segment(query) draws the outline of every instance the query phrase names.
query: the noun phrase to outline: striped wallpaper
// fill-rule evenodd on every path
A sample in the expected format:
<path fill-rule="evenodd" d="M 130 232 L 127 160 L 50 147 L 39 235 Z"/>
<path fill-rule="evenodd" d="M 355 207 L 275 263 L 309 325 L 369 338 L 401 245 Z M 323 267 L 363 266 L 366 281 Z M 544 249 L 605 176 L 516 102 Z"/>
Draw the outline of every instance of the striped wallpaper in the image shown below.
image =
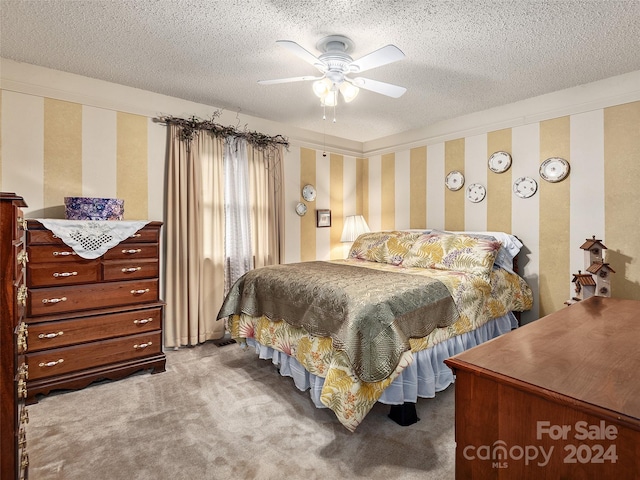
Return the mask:
<path fill-rule="evenodd" d="M 314 183 L 318 190 L 317 199 L 309 205 L 310 214 L 297 219 L 294 212 L 287 218 L 298 225 L 298 236 L 287 239 L 287 245 L 298 244 L 292 249 L 287 248 L 286 262 L 346 257 L 349 245 L 340 245 L 341 216 L 357 213 L 364 214 L 372 230 L 419 228 L 439 228 L 474 231 L 504 231 L 517 235 L 525 245 L 520 261 L 520 271 L 533 289 L 536 300 L 533 310 L 522 317 L 526 322 L 563 308 L 564 302 L 573 295 L 572 274 L 584 269 L 584 257 L 580 245 L 593 235 L 602 240 L 609 249 L 604 255 L 616 272 L 612 282 L 613 296 L 640 299 L 640 267 L 636 259 L 640 257 L 640 227 L 637 220 L 640 203 L 640 190 L 635 187 L 640 180 L 640 101 L 628 104 L 532 123 L 362 159 L 331 155 L 323 157 L 319 151 L 301 148 L 298 185 L 291 176 L 292 201 L 303 201 L 299 193 L 303 184 Z M 461 170 L 465 176 L 465 185 L 480 183 L 487 187 L 487 198 L 479 203 L 472 203 L 465 199 L 465 189 L 453 192 L 444 187 L 444 178 L 450 170 Z M 545 159 L 554 156 L 564 157 L 572 164 L 569 177 L 560 183 L 549 183 L 539 177 L 539 166 Z M 487 169 L 487 158 L 498 149 L 510 152 L 513 158 L 512 167 L 501 175 Z M 538 190 L 533 197 L 522 199 L 512 193 L 514 179 L 528 175 L 538 182 Z M 331 208 L 333 216 L 332 232 L 316 227 L 314 213 L 316 208 Z M 362 197 L 362 206 L 355 202 Z"/>
<path fill-rule="evenodd" d="M 532 288 L 536 299 L 533 310 L 522 317 L 525 322 L 563 308 L 563 302 L 572 295 L 571 274 L 584 269 L 581 244 L 594 234 L 608 246 L 606 257 L 615 271 L 612 281 L 613 296 L 640 300 L 640 224 L 637 216 L 640 202 L 640 100 L 631 102 L 543 120 L 515 124 L 490 131 L 439 140 L 424 139 L 424 143 L 366 156 L 333 153 L 293 142 L 284 159 L 285 231 L 285 262 L 340 258 L 347 256 L 349 245 L 339 242 L 345 215 L 363 213 L 372 230 L 416 228 L 443 228 L 452 230 L 505 231 L 516 234 L 525 244 L 520 260 L 520 271 Z M 124 198 L 126 219 L 164 220 L 166 127 L 154 122 L 149 112 L 168 99 L 158 96 L 144 113 L 137 107 L 127 111 L 69 101 L 74 92 L 53 99 L 34 91 L 0 90 L 0 190 L 22 194 L 28 203 L 27 216 L 33 218 L 48 216 L 63 218 L 63 197 L 73 195 Z M 445 188 L 444 177 L 453 169 L 464 172 L 466 184 L 481 183 L 487 187 L 487 199 L 477 204 L 466 201 L 464 189 L 453 193 Z M 549 156 L 562 156 L 571 162 L 571 175 L 563 182 L 552 184 L 539 179 L 539 164 Z M 508 150 L 514 159 L 511 168 L 501 175 L 487 170 L 487 158 L 496 150 Z M 533 197 L 523 200 L 512 193 L 513 180 L 526 175 L 538 180 L 539 189 Z M 295 214 L 294 205 L 301 200 L 301 189 L 307 182 L 316 186 L 317 198 L 308 204 L 308 212 L 303 218 Z M 316 228 L 315 209 L 331 209 L 332 227 Z M 203 106 L 171 101 L 176 115 L 186 115 Z M 103 89 L 86 79 L 88 98 L 99 98 Z M 141 97 L 133 89 L 121 98 L 133 103 Z"/>
<path fill-rule="evenodd" d="M 0 176 L 3 191 L 13 191 L 24 196 L 29 206 L 25 213 L 30 217 L 64 218 L 64 196 L 80 196 L 122 198 L 125 202 L 125 220 L 140 219 L 163 220 L 164 184 L 166 131 L 165 127 L 154 123 L 147 117 L 87 106 L 65 101 L 6 91 L 2 91 L 1 110 L 2 167 Z"/>

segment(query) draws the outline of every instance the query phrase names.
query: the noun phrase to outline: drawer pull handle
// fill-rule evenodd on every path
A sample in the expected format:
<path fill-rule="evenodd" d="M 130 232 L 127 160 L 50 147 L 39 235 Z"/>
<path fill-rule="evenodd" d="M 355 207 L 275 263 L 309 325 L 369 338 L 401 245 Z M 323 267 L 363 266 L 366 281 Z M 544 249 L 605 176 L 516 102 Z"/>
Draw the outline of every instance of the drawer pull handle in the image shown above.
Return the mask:
<path fill-rule="evenodd" d="M 26 263 L 28 262 L 28 255 L 26 251 L 24 250 L 22 250 L 17 256 L 17 261 L 20 265 L 21 263 L 23 267 L 26 267 Z"/>
<path fill-rule="evenodd" d="M 141 234 L 137 233 L 133 234 L 128 238 L 137 238 L 141 236 Z"/>
<path fill-rule="evenodd" d="M 143 325 L 152 322 L 153 318 L 151 316 L 150 318 L 144 319 L 137 319 L 132 322 L 135 324 Z"/>
<path fill-rule="evenodd" d="M 24 307 L 25 307 L 27 302 L 26 301 L 28 294 L 28 290 L 26 286 L 24 285 L 20 285 L 17 292 L 17 300 L 18 304 Z"/>
<path fill-rule="evenodd" d="M 22 406 L 20 413 L 20 423 L 23 424 L 28 424 L 29 422 L 29 418 L 28 409 L 24 406 Z"/>
<path fill-rule="evenodd" d="M 18 328 L 17 335 L 17 345 L 18 353 L 25 353 L 28 348 L 27 340 L 28 334 L 28 328 L 25 322 L 21 322 Z"/>
<path fill-rule="evenodd" d="M 44 362 L 39 363 L 39 367 L 53 367 L 64 362 L 64 359 L 60 359 L 56 361 Z"/>
<path fill-rule="evenodd" d="M 59 273 L 57 272 L 53 273 L 53 277 L 57 278 L 64 277 L 77 276 L 78 274 L 77 270 L 72 272 L 65 272 Z"/>
<path fill-rule="evenodd" d="M 131 290 L 131 292 L 130 293 L 134 295 L 141 295 L 150 291 L 149 290 L 147 287 L 147 289 Z"/>
<path fill-rule="evenodd" d="M 141 249 L 124 249 L 123 248 L 122 253 L 127 254 L 135 254 L 141 252 Z"/>
<path fill-rule="evenodd" d="M 27 398 L 27 385 L 25 380 L 19 379 L 18 382 L 18 397 L 22 399 Z"/>
<path fill-rule="evenodd" d="M 62 297 L 60 298 L 43 299 L 42 302 L 42 303 L 47 304 L 49 303 L 54 304 L 61 302 L 63 302 L 67 300 L 67 297 Z"/>
<path fill-rule="evenodd" d="M 54 251 L 53 254 L 53 256 L 64 256 L 77 255 L 77 253 L 73 251 Z"/>
<path fill-rule="evenodd" d="M 55 338 L 59 336 L 61 336 L 65 333 L 62 331 L 60 331 L 56 333 L 48 333 L 46 334 L 42 333 L 38 335 L 38 338 L 41 339 L 48 339 Z"/>
<path fill-rule="evenodd" d="M 132 347 L 135 349 L 143 349 L 147 347 L 152 345 L 152 343 L 150 340 L 149 342 L 140 344 L 136 344 Z"/>
<path fill-rule="evenodd" d="M 141 270 L 142 267 L 132 267 L 128 268 L 123 268 L 120 270 L 124 273 L 130 273 L 135 272 Z"/>

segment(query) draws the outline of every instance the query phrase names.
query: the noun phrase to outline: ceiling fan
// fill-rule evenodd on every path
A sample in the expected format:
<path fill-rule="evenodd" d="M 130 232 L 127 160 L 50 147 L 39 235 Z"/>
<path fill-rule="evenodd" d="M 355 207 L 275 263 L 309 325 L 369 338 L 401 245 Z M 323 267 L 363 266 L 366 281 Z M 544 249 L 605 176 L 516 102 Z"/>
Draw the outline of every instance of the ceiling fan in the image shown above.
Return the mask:
<path fill-rule="evenodd" d="M 295 42 L 287 40 L 280 40 L 276 42 L 303 60 L 317 68 L 323 74 L 319 76 L 305 76 L 257 81 L 262 85 L 267 85 L 303 81 L 314 81 L 313 90 L 322 100 L 323 105 L 331 106 L 337 104 L 337 92 L 340 91 L 345 101 L 350 102 L 356 96 L 360 88 L 374 92 L 394 98 L 398 98 L 406 92 L 406 88 L 396 85 L 362 77 L 351 78 L 347 75 L 356 74 L 401 60 L 406 56 L 397 46 L 387 45 L 364 56 L 355 61 L 346 53 L 353 49 L 354 43 L 347 37 L 340 35 L 331 35 L 320 40 L 316 46 L 318 50 L 323 52 L 318 58 Z"/>

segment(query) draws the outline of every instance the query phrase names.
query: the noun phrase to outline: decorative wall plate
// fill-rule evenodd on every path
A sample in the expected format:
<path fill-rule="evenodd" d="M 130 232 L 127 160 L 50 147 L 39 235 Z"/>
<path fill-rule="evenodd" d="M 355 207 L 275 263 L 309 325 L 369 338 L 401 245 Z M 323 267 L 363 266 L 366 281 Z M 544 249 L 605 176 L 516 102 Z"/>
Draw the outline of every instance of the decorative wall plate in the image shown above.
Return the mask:
<path fill-rule="evenodd" d="M 503 151 L 498 151 L 493 153 L 490 157 L 488 161 L 488 167 L 492 172 L 497 173 L 502 173 L 508 170 L 511 165 L 512 161 L 511 155 L 507 152 Z"/>
<path fill-rule="evenodd" d="M 303 202 L 299 202 L 296 206 L 296 209 L 295 207 L 296 212 L 299 216 L 303 216 L 306 214 L 307 210 L 307 206 Z"/>
<path fill-rule="evenodd" d="M 316 197 L 316 191 L 313 185 L 308 184 L 303 187 L 302 191 L 302 195 L 305 201 L 314 201 Z"/>
<path fill-rule="evenodd" d="M 468 200 L 474 203 L 479 203 L 485 198 L 486 194 L 486 188 L 482 184 L 476 183 L 472 183 L 474 184 L 469 185 L 466 192 L 466 196 Z"/>
<path fill-rule="evenodd" d="M 537 190 L 537 182 L 533 178 L 529 177 L 520 177 L 516 179 L 513 185 L 513 190 L 516 195 L 521 198 L 528 198 L 534 195 Z"/>
<path fill-rule="evenodd" d="M 464 184 L 464 175 L 459 171 L 454 170 L 448 173 L 445 180 L 445 184 L 448 189 L 454 191 L 461 189 Z"/>
<path fill-rule="evenodd" d="M 539 173 L 541 178 L 549 182 L 554 183 L 559 182 L 565 178 L 566 178 L 569 173 L 570 167 L 568 161 L 562 158 L 556 157 L 550 157 L 541 163 Z"/>

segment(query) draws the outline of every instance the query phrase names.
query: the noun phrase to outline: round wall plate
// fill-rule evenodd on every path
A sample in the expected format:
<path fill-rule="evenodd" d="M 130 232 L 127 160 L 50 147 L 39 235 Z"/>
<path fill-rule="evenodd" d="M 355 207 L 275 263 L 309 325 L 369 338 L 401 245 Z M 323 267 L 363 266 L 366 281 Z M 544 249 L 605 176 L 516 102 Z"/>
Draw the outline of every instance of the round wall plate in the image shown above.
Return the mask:
<path fill-rule="evenodd" d="M 476 183 L 472 183 L 474 184 L 469 185 L 466 192 L 466 196 L 468 200 L 474 203 L 479 203 L 485 198 L 486 194 L 486 188 L 482 184 Z"/>
<path fill-rule="evenodd" d="M 308 184 L 304 186 L 302 190 L 302 194 L 303 198 L 307 201 L 314 201 L 316 197 L 316 191 L 313 185 Z"/>
<path fill-rule="evenodd" d="M 460 190 L 464 184 L 464 175 L 459 171 L 455 170 L 448 173 L 445 179 L 445 184 L 448 189 L 454 191 Z"/>
<path fill-rule="evenodd" d="M 540 166 L 539 173 L 541 178 L 549 182 L 554 183 L 562 181 L 569 173 L 570 167 L 568 161 L 559 157 L 549 157 Z"/>
<path fill-rule="evenodd" d="M 528 198 L 534 195 L 537 190 L 537 182 L 533 178 L 529 177 L 520 177 L 516 179 L 513 185 L 513 190 L 516 195 L 521 198 Z"/>
<path fill-rule="evenodd" d="M 508 170 L 511 165 L 512 161 L 511 155 L 507 152 L 503 151 L 498 151 L 493 153 L 490 157 L 488 161 L 488 167 L 492 172 L 497 173 L 502 173 Z"/>
<path fill-rule="evenodd" d="M 295 210 L 296 212 L 299 216 L 303 216 L 306 214 L 307 210 L 307 206 L 303 202 L 299 202 L 296 206 Z"/>

